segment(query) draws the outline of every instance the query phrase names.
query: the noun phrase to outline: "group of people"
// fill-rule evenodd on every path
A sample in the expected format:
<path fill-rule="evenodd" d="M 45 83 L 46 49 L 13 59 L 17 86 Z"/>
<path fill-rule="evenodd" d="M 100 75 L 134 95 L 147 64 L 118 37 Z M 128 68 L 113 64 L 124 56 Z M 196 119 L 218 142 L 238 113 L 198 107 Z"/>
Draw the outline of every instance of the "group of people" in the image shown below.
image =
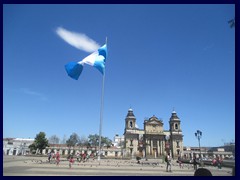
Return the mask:
<path fill-rule="evenodd" d="M 166 157 L 165 155 L 166 168 L 166 172 L 170 172 L 172 171 L 171 169 L 172 165 L 171 160 L 172 162 L 172 159 L 170 155 L 170 153 L 168 153 Z M 194 157 L 192 161 L 194 169 L 195 170 L 197 170 L 197 163 L 198 165 L 197 160 L 195 156 Z M 179 156 L 177 162 L 179 165 L 180 169 L 183 169 L 183 165 L 180 157 Z"/>
<path fill-rule="evenodd" d="M 52 160 L 55 160 L 57 166 L 59 165 L 60 161 L 60 152 L 59 154 L 58 150 L 56 154 L 53 152 L 48 153 L 48 160 L 50 164 Z M 91 157 L 86 153 L 81 153 L 80 155 L 79 151 L 76 156 L 77 158 L 77 162 L 82 162 L 80 161 L 84 162 L 89 161 L 87 160 Z M 74 157 L 73 153 L 72 155 L 71 153 L 67 158 L 69 162 L 69 168 L 72 168 L 73 163 L 75 162 Z M 94 158 L 93 154 L 90 156 Z"/>
<path fill-rule="evenodd" d="M 171 166 L 172 168 L 172 161 L 171 163 L 172 159 L 170 155 L 170 154 L 169 152 L 165 158 L 165 162 L 167 163 L 166 166 L 166 172 L 172 172 Z M 177 161 L 179 164 L 180 169 L 184 168 L 183 167 L 183 165 L 180 157 L 179 156 Z"/>
<path fill-rule="evenodd" d="M 221 157 L 218 156 L 212 160 L 212 164 L 213 166 L 217 166 L 219 170 L 220 169 L 222 168 L 222 161 L 223 161 Z"/>
<path fill-rule="evenodd" d="M 60 155 L 58 151 L 57 152 L 55 155 L 54 152 L 52 152 L 48 153 L 48 160 L 50 164 L 52 160 L 54 160 L 56 161 L 56 165 L 58 166 L 60 162 Z M 170 155 L 170 153 L 168 153 L 166 157 L 165 155 L 166 168 L 166 172 L 172 172 L 172 159 Z M 85 153 L 81 153 L 80 155 L 79 151 L 76 156 L 77 158 L 77 162 L 84 162 L 88 161 L 89 157 L 90 157 L 89 155 Z M 221 168 L 222 160 L 220 157 L 217 157 L 217 158 L 213 160 L 212 164 L 216 166 L 217 165 L 219 169 Z M 72 168 L 74 161 L 75 163 L 73 154 L 70 154 L 67 159 L 69 160 L 69 168 Z M 195 156 L 194 157 L 192 162 L 193 164 L 194 170 L 197 170 L 197 160 Z M 180 157 L 179 157 L 177 162 L 179 163 L 179 167 L 182 168 L 183 168 L 182 163 Z M 90 156 L 94 158 L 92 155 Z"/>
<path fill-rule="evenodd" d="M 56 165 L 59 165 L 60 159 L 60 155 L 58 151 L 56 154 L 54 152 L 50 152 L 49 154 L 48 152 L 48 160 L 50 164 L 52 160 L 56 160 Z"/>
<path fill-rule="evenodd" d="M 88 161 L 89 157 L 89 155 L 85 153 L 81 153 L 80 155 L 79 151 L 76 156 L 77 158 L 77 162 L 82 162 L 80 161 L 84 162 Z M 72 168 L 73 163 L 75 162 L 74 158 L 72 154 L 71 153 L 68 157 L 69 161 L 69 168 Z"/>
<path fill-rule="evenodd" d="M 197 160 L 195 156 L 194 156 L 193 160 L 193 164 L 195 172 L 194 171 L 194 176 L 212 176 L 212 173 L 210 172 L 211 171 L 205 168 L 197 168 Z M 166 170 L 167 172 L 171 172 L 172 171 L 171 168 L 171 164 L 172 166 L 171 161 L 172 160 L 169 152 L 168 154 L 165 158 L 165 162 L 167 163 L 166 166 Z M 180 156 L 177 161 L 179 164 L 180 168 L 183 168 L 181 158 L 180 160 Z M 219 165 L 220 162 L 220 158 L 216 158 L 218 159 L 216 160 Z"/>
<path fill-rule="evenodd" d="M 90 157 L 89 154 L 85 153 L 81 153 L 80 155 L 79 151 L 76 156 L 77 156 L 77 161 L 79 162 L 83 161 L 81 162 L 87 162 Z M 93 156 L 92 154 L 91 157 Z"/>

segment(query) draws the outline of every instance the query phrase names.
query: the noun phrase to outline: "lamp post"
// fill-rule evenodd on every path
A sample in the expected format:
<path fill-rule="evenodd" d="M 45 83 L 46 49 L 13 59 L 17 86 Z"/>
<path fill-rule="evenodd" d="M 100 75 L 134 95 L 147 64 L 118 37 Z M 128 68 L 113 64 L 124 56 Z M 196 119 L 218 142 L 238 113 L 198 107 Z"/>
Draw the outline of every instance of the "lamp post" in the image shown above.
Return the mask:
<path fill-rule="evenodd" d="M 200 161 L 201 159 L 201 151 L 200 144 L 200 140 L 202 136 L 202 132 L 200 130 L 197 130 L 196 134 L 195 132 L 195 136 L 198 140 L 199 144 L 200 156 Z"/>
<path fill-rule="evenodd" d="M 169 135 L 165 136 L 165 148 L 166 154 L 167 156 L 170 152 L 170 141 L 169 143 L 170 137 L 168 136 Z"/>

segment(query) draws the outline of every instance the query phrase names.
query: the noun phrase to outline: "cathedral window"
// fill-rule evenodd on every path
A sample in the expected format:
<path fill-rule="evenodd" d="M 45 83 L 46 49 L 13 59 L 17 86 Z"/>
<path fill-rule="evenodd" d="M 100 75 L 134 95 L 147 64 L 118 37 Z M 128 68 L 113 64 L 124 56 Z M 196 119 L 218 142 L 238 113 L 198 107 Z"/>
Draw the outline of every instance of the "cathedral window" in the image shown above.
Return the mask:
<path fill-rule="evenodd" d="M 178 127 L 178 124 L 175 124 L 175 128 L 177 131 Z"/>
<path fill-rule="evenodd" d="M 133 146 L 133 140 L 130 140 L 130 146 Z"/>
<path fill-rule="evenodd" d="M 133 126 L 133 124 L 131 120 L 130 122 L 130 128 L 134 127 Z"/>
<path fill-rule="evenodd" d="M 180 148 L 179 143 L 179 141 L 175 142 L 177 143 L 177 148 Z"/>
<path fill-rule="evenodd" d="M 177 155 L 180 155 L 180 150 L 178 148 L 177 153 Z"/>

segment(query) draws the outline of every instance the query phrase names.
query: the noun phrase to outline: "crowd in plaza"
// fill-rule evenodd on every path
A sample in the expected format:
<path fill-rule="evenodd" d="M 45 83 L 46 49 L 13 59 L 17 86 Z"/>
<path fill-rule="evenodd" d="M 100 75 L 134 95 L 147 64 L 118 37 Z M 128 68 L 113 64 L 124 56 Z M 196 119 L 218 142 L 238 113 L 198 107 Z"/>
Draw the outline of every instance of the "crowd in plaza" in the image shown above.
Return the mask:
<path fill-rule="evenodd" d="M 7 175 L 52 175 L 107 175 L 134 175 L 141 176 L 139 175 L 168 176 L 195 176 L 199 175 L 203 176 L 212 174 L 214 176 L 228 176 L 235 175 L 235 169 L 223 167 L 222 169 L 209 165 L 205 165 L 202 167 L 198 163 L 196 171 L 194 168 L 194 164 L 187 163 L 179 161 L 181 158 L 173 158 L 169 155 L 167 158 L 167 162 L 165 162 L 165 156 L 160 159 L 149 159 L 143 158 L 138 161 L 137 159 L 128 159 L 106 158 L 97 159 L 93 156 L 88 156 L 80 153 L 75 155 L 69 154 L 68 156 L 60 155 L 60 157 L 57 152 L 49 154 L 49 156 L 18 156 L 14 157 L 8 156 L 4 156 L 4 174 Z"/>
<path fill-rule="evenodd" d="M 175 162 L 171 156 L 169 152 L 165 157 L 164 159 L 166 167 L 166 172 L 172 172 L 172 166 L 174 163 L 174 166 L 179 166 L 180 169 L 186 168 L 191 169 L 191 167 L 194 171 L 196 176 L 201 174 L 202 172 L 203 176 L 205 174 L 209 176 L 212 175 L 210 171 L 207 169 L 200 166 L 202 166 L 201 162 L 198 161 L 196 157 L 193 157 L 189 164 L 184 164 L 179 156 L 177 159 L 175 164 Z M 69 162 L 69 168 L 72 168 L 75 163 L 79 165 L 82 161 L 82 163 L 88 162 L 91 158 L 94 161 L 96 159 L 96 155 L 93 154 L 81 153 L 78 152 L 76 155 L 70 154 L 65 158 L 61 158 L 63 159 L 61 160 L 65 159 L 64 160 Z M 55 152 L 52 152 L 48 153 L 48 162 L 56 164 L 58 166 L 60 162 L 60 156 L 59 152 L 53 153 Z M 218 169 L 222 169 L 221 168 L 222 159 L 219 157 L 217 157 L 213 159 L 212 164 L 214 166 L 218 168 Z M 143 161 L 140 163 L 140 159 L 137 159 L 136 163 L 139 164 L 141 164 L 143 165 Z"/>
<path fill-rule="evenodd" d="M 66 159 L 69 161 L 69 168 L 72 168 L 73 163 L 74 164 L 76 158 L 76 162 L 80 163 L 81 162 L 87 162 L 91 157 L 94 161 L 95 157 L 94 154 L 88 155 L 90 154 L 84 153 L 79 153 L 79 151 L 76 155 L 70 154 L 68 155 Z M 60 155 L 58 151 L 56 153 L 52 152 L 49 152 L 48 155 L 48 162 L 51 163 L 56 163 L 56 165 L 59 165 L 60 161 Z"/>

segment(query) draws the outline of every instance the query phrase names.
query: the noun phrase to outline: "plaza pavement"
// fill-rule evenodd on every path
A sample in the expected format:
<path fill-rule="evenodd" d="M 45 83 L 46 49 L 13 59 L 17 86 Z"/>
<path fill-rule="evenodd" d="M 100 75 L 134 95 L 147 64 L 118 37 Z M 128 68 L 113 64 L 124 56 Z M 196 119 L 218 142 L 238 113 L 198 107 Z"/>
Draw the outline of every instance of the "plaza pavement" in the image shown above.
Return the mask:
<path fill-rule="evenodd" d="M 176 162 L 173 162 L 172 167 L 172 172 L 166 172 L 166 164 L 160 159 L 151 159 L 147 161 L 143 160 L 138 165 L 136 160 L 129 160 L 107 159 L 102 159 L 99 161 L 90 159 L 88 162 L 82 163 L 75 162 L 70 170 L 69 164 L 66 158 L 61 158 L 60 164 L 58 167 L 56 164 L 47 162 L 47 157 L 8 156 L 3 156 L 3 176 L 194 176 L 194 171 L 192 165 L 184 165 L 184 169 L 181 169 Z M 213 176 L 232 176 L 232 168 L 223 168 L 219 170 L 215 167 L 209 166 L 204 167 L 209 169 Z"/>

